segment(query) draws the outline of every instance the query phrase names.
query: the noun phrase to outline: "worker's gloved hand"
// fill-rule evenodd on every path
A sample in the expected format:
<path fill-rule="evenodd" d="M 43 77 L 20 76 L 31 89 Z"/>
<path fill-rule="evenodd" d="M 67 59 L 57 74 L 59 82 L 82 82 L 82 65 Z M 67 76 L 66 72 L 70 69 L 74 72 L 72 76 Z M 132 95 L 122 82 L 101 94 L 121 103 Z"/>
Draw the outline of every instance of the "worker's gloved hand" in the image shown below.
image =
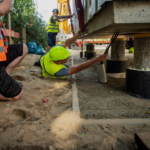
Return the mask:
<path fill-rule="evenodd" d="M 108 55 L 107 54 L 103 54 L 105 55 L 102 55 L 98 57 L 95 58 L 97 62 L 101 62 L 105 61 Z"/>

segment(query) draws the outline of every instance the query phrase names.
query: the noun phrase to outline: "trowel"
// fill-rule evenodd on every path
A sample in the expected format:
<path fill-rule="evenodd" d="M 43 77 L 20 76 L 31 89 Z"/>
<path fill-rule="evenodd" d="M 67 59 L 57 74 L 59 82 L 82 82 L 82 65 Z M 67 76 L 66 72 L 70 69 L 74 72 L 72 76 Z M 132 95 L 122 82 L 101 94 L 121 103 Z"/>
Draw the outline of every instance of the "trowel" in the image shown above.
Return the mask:
<path fill-rule="evenodd" d="M 104 62 L 100 62 L 102 63 L 96 65 L 96 69 L 98 76 L 98 81 L 101 83 L 106 83 L 107 81 L 107 77 L 105 67 Z M 119 32 L 115 32 L 112 37 L 108 45 L 107 46 L 105 51 L 104 54 L 108 54 L 109 49 L 113 42 L 115 41 L 119 34 Z"/>

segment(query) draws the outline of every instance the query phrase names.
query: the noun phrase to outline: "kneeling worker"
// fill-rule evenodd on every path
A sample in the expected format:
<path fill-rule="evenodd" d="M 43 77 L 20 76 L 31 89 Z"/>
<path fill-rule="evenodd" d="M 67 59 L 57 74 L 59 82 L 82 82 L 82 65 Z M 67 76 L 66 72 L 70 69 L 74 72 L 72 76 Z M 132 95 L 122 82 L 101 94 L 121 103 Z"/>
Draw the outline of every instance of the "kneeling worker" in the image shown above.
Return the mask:
<path fill-rule="evenodd" d="M 23 93 L 23 91 L 21 87 L 22 86 L 21 83 L 16 82 L 10 75 L 12 72 L 18 65 L 28 53 L 28 49 L 26 45 L 24 44 L 18 44 L 8 45 L 8 43 L 7 39 L 4 35 L 1 23 L 0 21 L 0 100 L 18 100 L 21 96 Z M 9 13 L 11 7 L 12 1 L 13 0 L 0 0 L 0 17 L 8 13 Z"/>
<path fill-rule="evenodd" d="M 86 62 L 76 66 L 73 66 L 69 67 L 69 66 L 64 63 L 66 63 L 68 58 L 70 54 L 68 50 L 64 48 L 66 47 L 73 43 L 75 40 L 81 36 L 80 32 L 78 30 L 78 33 L 73 37 L 67 40 L 60 46 L 55 46 L 51 48 L 49 52 L 45 55 L 41 57 L 39 61 L 34 64 L 37 65 L 41 66 L 42 70 L 42 72 L 43 76 L 48 77 L 56 78 L 59 77 L 65 78 L 63 77 L 68 76 L 74 74 L 83 70 L 89 67 L 96 62 L 98 62 L 105 61 L 107 56 L 108 55 L 102 55 L 98 57 L 92 59 Z"/>

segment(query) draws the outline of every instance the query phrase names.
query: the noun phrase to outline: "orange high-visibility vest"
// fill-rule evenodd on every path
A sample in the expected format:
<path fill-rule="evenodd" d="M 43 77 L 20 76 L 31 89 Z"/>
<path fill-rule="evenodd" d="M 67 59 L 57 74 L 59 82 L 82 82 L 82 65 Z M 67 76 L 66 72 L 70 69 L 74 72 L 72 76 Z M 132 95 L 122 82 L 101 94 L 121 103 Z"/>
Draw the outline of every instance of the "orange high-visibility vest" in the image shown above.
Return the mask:
<path fill-rule="evenodd" d="M 6 55 L 8 46 L 8 42 L 6 37 L 5 37 L 3 33 L 2 28 L 1 21 L 0 24 L 0 63 L 2 61 L 6 61 L 7 60 Z M 4 39 L 3 40 L 3 38 L 4 38 Z"/>

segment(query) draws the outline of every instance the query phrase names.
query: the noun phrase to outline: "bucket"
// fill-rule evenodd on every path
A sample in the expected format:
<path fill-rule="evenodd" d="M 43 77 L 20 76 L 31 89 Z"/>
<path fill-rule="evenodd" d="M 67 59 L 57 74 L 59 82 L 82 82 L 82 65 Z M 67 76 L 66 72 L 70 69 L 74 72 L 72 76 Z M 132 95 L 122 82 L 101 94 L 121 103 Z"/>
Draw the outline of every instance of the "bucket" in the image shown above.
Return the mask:
<path fill-rule="evenodd" d="M 98 76 L 98 81 L 101 83 L 106 83 L 107 81 L 107 77 L 104 63 L 102 64 L 98 64 L 96 65 L 96 69 Z"/>

